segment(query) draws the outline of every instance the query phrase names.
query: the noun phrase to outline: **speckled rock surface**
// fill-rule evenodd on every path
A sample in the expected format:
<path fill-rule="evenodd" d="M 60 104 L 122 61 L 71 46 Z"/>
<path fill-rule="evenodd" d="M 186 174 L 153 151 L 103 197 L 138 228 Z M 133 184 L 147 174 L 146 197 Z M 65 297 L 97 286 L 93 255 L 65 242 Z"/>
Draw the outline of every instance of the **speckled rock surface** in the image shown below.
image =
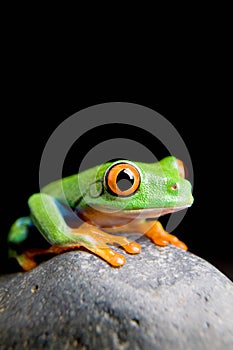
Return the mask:
<path fill-rule="evenodd" d="M 231 281 L 210 264 L 188 252 L 182 251 L 174 247 L 157 248 L 147 238 L 141 237 L 142 253 L 134 256 L 127 255 L 127 264 L 121 268 L 115 270 L 99 258 L 84 251 L 75 251 L 56 256 L 29 272 L 0 277 L 0 349 L 70 349 L 83 349 L 99 350 L 110 349 L 135 350 L 139 349 L 148 350 L 158 349 L 165 350 L 193 349 L 198 350 L 210 349 L 231 350 L 233 343 L 233 285 Z"/>

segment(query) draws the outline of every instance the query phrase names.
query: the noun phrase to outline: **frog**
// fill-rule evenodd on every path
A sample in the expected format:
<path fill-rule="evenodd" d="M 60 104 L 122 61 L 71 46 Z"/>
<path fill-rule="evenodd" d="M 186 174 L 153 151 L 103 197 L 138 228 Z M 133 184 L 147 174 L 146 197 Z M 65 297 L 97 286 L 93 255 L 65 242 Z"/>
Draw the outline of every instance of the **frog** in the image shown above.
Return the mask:
<path fill-rule="evenodd" d="M 46 185 L 38 192 L 28 198 L 29 215 L 18 219 L 11 226 L 8 234 L 9 258 L 15 258 L 24 271 L 31 270 L 39 264 L 38 256 L 59 254 L 72 250 L 87 251 L 105 261 L 112 267 L 120 267 L 125 264 L 127 254 L 138 254 L 141 250 L 141 245 L 137 239 L 131 239 L 131 233 L 147 236 L 156 246 L 164 247 L 170 244 L 184 250 L 188 249 L 186 244 L 170 233 L 165 230 L 158 219 L 163 215 L 186 209 L 192 205 L 193 199 L 191 182 L 186 178 L 186 171 L 184 162 L 171 154 L 158 161 L 149 163 L 122 159 L 112 160 L 77 173 L 54 181 Z M 48 244 L 45 248 L 32 247 L 22 250 L 23 244 L 31 234 L 33 226 L 36 230 L 33 234 L 41 234 Z"/>

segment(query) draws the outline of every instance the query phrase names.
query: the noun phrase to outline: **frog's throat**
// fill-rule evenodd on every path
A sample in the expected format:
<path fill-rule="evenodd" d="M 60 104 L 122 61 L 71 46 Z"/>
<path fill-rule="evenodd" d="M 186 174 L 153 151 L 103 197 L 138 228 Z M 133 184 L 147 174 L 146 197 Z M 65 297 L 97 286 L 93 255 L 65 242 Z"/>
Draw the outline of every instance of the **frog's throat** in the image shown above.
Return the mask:
<path fill-rule="evenodd" d="M 91 221 L 96 221 L 104 222 L 109 220 L 120 221 L 136 219 L 156 219 L 163 215 L 175 212 L 186 209 L 191 206 L 189 205 L 177 206 L 165 208 L 153 208 L 137 209 L 127 210 L 121 209 L 119 210 L 108 207 L 99 206 L 95 205 L 96 206 L 88 207 L 80 211 L 79 212 L 79 215 L 85 217 Z"/>

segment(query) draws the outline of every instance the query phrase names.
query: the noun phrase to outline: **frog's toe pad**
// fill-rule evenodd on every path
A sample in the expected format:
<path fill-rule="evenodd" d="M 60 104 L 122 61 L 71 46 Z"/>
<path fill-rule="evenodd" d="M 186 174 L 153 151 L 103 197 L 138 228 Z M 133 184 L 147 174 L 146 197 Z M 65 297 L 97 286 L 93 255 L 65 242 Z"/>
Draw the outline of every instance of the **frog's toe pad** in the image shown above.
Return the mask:
<path fill-rule="evenodd" d="M 97 255 L 99 256 L 106 261 L 111 265 L 115 267 L 119 267 L 125 264 L 126 260 L 126 259 L 122 254 L 118 253 L 107 247 L 101 247 L 103 248 L 98 247 L 94 249 L 89 249 Z"/>
<path fill-rule="evenodd" d="M 178 239 L 178 238 L 174 236 L 172 237 L 174 238 L 170 239 L 170 243 L 174 245 L 179 248 L 187 251 L 188 249 L 187 245 L 183 242 Z"/>
<path fill-rule="evenodd" d="M 123 247 L 127 253 L 134 254 L 136 254 L 140 253 L 141 249 L 141 245 L 139 243 L 135 242 L 130 242 L 124 245 L 123 246 Z"/>
<path fill-rule="evenodd" d="M 124 265 L 126 261 L 126 259 L 122 254 L 116 253 L 115 253 L 113 257 L 109 260 L 109 263 L 113 266 L 118 267 Z"/>

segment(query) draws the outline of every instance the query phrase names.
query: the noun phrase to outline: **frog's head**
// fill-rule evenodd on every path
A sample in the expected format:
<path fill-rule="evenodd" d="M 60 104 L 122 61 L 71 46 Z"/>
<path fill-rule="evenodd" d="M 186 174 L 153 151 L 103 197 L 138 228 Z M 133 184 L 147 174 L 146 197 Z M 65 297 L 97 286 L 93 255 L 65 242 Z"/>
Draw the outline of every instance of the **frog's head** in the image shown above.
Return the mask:
<path fill-rule="evenodd" d="M 83 199 L 88 206 L 99 208 L 101 207 L 111 211 L 151 210 L 158 209 L 166 209 L 164 213 L 182 209 L 191 205 L 193 201 L 191 190 L 191 185 L 189 181 L 185 179 L 185 174 L 183 162 L 172 156 L 169 156 L 158 162 L 154 163 L 148 163 L 134 162 L 122 160 L 106 163 L 99 167 L 94 180 L 91 184 Z"/>

